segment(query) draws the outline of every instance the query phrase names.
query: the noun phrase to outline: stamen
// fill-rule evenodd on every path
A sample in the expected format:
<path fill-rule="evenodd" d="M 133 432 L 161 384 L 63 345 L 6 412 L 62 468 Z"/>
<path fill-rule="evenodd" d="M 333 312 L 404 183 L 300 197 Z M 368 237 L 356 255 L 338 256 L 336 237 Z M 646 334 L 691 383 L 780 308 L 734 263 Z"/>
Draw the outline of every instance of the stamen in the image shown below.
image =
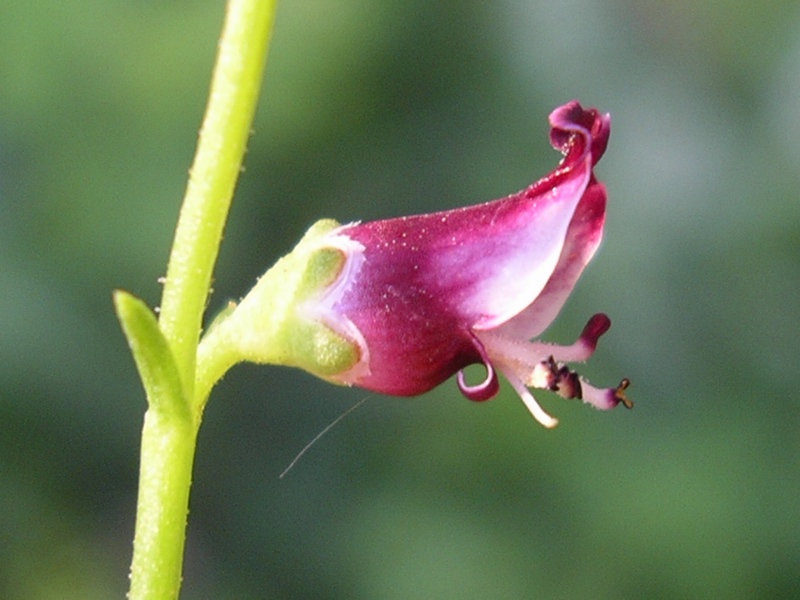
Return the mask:
<path fill-rule="evenodd" d="M 509 372 L 502 371 L 506 378 L 521 398 L 532 416 L 542 425 L 548 429 L 552 429 L 558 424 L 558 420 L 547 413 L 538 403 L 522 381 Z"/>
<path fill-rule="evenodd" d="M 582 383 L 584 392 L 583 397 L 583 401 L 601 410 L 609 410 L 617 406 L 621 403 L 627 408 L 633 408 L 633 402 L 625 395 L 625 390 L 630 384 L 629 380 L 623 379 L 616 388 L 610 388 L 600 389 L 596 388 L 583 379 Z"/>
<path fill-rule="evenodd" d="M 566 399 L 582 399 L 583 395 L 581 379 L 576 372 L 568 368 L 565 364 L 556 361 L 552 355 L 545 360 L 536 365 L 529 378 L 525 383 L 529 386 L 538 388 L 547 389 Z"/>
<path fill-rule="evenodd" d="M 525 384 L 532 387 L 549 390 L 566 399 L 578 399 L 601 410 L 608 410 L 615 407 L 621 403 L 627 408 L 633 408 L 633 402 L 626 396 L 625 391 L 631 383 L 628 379 L 623 379 L 616 388 L 599 389 L 593 386 L 576 372 L 568 367 L 563 363 L 557 361 L 551 356 L 536 365 Z"/>
<path fill-rule="evenodd" d="M 626 396 L 625 391 L 630 385 L 630 380 L 624 377 L 618 386 L 615 391 L 615 395 L 616 399 L 624 405 L 628 409 L 632 409 L 634 405 L 633 401 Z"/>

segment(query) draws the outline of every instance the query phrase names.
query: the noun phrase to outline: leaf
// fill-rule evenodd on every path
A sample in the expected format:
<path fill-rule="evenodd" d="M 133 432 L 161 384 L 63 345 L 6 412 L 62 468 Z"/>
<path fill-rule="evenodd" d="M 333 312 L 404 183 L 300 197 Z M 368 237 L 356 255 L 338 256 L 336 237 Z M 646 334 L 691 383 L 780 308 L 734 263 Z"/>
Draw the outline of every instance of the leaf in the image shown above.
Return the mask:
<path fill-rule="evenodd" d="M 169 345 L 160 328 L 154 313 L 142 300 L 125 291 L 116 290 L 113 295 L 115 310 L 129 345 L 147 396 L 149 407 L 162 415 L 169 415 L 189 419 L 191 414 L 178 368 Z"/>

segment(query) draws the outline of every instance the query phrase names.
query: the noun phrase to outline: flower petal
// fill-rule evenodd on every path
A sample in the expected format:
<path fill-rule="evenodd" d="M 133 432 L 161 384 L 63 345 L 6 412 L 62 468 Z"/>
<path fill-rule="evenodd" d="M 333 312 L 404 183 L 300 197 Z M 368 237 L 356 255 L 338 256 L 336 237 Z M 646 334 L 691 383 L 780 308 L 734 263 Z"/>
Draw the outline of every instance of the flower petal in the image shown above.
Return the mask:
<path fill-rule="evenodd" d="M 566 156 L 552 173 L 517 194 L 496 201 L 449 211 L 343 226 L 330 235 L 350 240 L 363 248 L 363 259 L 331 309 L 348 320 L 363 335 L 370 364 L 357 375 L 346 375 L 341 381 L 396 395 L 415 395 L 431 389 L 469 364 L 482 363 L 490 367 L 473 332 L 498 328 L 528 308 L 531 315 L 524 324 L 528 330 L 539 326 L 542 314 L 556 314 L 548 308 L 568 293 L 586 262 L 575 268 L 570 259 L 577 255 L 579 262 L 587 260 L 599 242 L 605 197 L 602 186 L 594 181 L 591 169 L 606 147 L 610 119 L 593 109 L 585 110 L 575 101 L 551 113 L 551 143 Z M 552 299 L 537 310 L 529 309 L 549 285 Z M 589 244 L 580 238 L 586 233 L 597 234 Z M 471 386 L 461 386 L 471 395 Z"/>
<path fill-rule="evenodd" d="M 463 370 L 459 370 L 457 378 L 458 386 L 463 395 L 469 399 L 475 401 L 484 401 L 493 398 L 499 390 L 499 383 L 497 375 L 491 361 L 488 356 L 481 342 L 476 337 L 474 341 L 482 359 L 486 372 L 486 376 L 481 383 L 474 385 L 470 385 L 466 383 L 466 378 Z"/>
<path fill-rule="evenodd" d="M 569 227 L 559 261 L 545 287 L 533 302 L 516 316 L 496 329 L 497 333 L 513 332 L 514 337 L 531 339 L 540 335 L 557 316 L 586 266 L 595 253 L 602 239 L 605 217 L 606 193 L 604 184 L 593 182 L 586 190 Z"/>

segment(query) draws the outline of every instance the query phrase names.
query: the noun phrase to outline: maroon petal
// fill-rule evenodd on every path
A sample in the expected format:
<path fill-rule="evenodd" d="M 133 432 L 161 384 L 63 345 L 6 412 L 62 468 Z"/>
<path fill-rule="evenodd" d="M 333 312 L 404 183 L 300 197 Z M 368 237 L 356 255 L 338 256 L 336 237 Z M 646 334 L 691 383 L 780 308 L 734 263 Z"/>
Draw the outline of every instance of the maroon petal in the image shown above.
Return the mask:
<path fill-rule="evenodd" d="M 363 247 L 360 263 L 332 310 L 354 325 L 363 338 L 369 358 L 369 371 L 347 382 L 393 395 L 415 395 L 430 389 L 471 363 L 483 363 L 492 370 L 472 332 L 509 326 L 519 317 L 524 331 L 539 328 L 546 316 L 554 317 L 563 302 L 600 240 L 605 202 L 604 187 L 594 181 L 591 168 L 607 146 L 610 119 L 573 101 L 551 113 L 551 142 L 566 155 L 556 170 L 516 195 L 480 205 L 436 213 L 344 226 L 334 233 Z M 543 293 L 548 301 L 534 309 Z M 473 394 L 484 395 L 493 387 L 486 382 L 486 390 Z M 466 394 L 473 393 L 471 386 L 461 385 Z"/>

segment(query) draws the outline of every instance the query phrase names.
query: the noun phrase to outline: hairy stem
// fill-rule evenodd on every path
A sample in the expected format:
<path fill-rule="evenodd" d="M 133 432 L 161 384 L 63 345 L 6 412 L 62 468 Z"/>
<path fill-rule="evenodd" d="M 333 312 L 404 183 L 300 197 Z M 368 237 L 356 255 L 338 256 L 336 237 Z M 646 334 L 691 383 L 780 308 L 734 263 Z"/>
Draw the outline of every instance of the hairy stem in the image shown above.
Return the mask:
<path fill-rule="evenodd" d="M 153 395 L 168 387 L 151 382 L 148 388 L 149 405 L 142 434 L 139 492 L 129 600 L 161 600 L 177 598 L 180 587 L 189 494 L 197 434 L 210 384 L 202 381 L 199 395 L 195 393 L 196 354 L 214 265 L 252 124 L 274 17 L 276 0 L 229 0 L 206 112 L 172 248 L 161 306 L 159 326 L 173 356 L 183 396 L 190 406 L 187 412 L 160 409 L 174 401 L 159 402 Z"/>
<path fill-rule="evenodd" d="M 198 145 L 178 223 L 169 262 L 161 306 L 160 323 L 165 336 L 172 348 L 179 370 L 183 376 L 188 398 L 192 396 L 195 355 L 212 274 L 230 204 L 251 129 L 271 31 L 276 0 L 230 0 L 213 76 L 207 110 L 200 133 Z"/>

